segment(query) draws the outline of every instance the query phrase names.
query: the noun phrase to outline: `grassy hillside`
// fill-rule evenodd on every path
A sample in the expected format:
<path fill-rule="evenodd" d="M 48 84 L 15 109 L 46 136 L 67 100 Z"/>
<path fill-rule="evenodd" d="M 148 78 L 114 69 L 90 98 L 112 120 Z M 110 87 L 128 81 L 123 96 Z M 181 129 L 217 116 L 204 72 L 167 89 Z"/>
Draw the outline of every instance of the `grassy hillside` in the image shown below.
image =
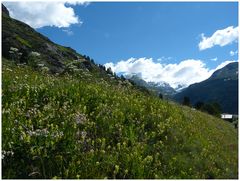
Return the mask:
<path fill-rule="evenodd" d="M 233 128 L 231 124 L 203 113 L 162 100 L 139 91 L 126 82 L 100 77 L 91 72 L 80 69 L 76 75 L 51 75 L 44 72 L 37 72 L 24 65 L 16 65 L 4 59 L 2 69 L 2 156 L 2 178 L 9 178 L 135 178 L 221 178 L 238 178 L 238 147 L 237 130 Z"/>
<path fill-rule="evenodd" d="M 88 60 L 83 56 L 71 48 L 62 46 L 55 43 L 50 40 L 28 25 L 20 21 L 14 19 L 10 17 L 8 11 L 4 5 L 2 5 L 2 51 L 2 56 L 8 59 L 13 60 L 19 63 L 33 64 L 35 68 L 39 68 L 39 65 L 43 65 L 49 69 L 53 73 L 62 73 L 68 68 L 69 64 L 75 60 L 77 60 L 80 62 L 79 66 L 86 69 L 94 69 L 100 71 L 93 61 Z M 37 61 L 33 62 L 33 53 L 38 54 Z M 15 49 L 16 51 L 12 51 Z"/>

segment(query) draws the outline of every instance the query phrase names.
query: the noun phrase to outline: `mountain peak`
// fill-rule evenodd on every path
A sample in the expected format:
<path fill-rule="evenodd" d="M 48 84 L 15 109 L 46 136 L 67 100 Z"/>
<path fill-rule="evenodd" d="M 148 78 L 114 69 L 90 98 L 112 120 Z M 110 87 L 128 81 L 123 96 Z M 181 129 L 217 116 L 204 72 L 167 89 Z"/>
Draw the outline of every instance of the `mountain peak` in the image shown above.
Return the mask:
<path fill-rule="evenodd" d="M 238 62 L 233 62 L 228 64 L 222 68 L 214 72 L 210 78 L 208 80 L 220 79 L 229 78 L 227 79 L 232 79 L 234 80 L 238 78 Z"/>

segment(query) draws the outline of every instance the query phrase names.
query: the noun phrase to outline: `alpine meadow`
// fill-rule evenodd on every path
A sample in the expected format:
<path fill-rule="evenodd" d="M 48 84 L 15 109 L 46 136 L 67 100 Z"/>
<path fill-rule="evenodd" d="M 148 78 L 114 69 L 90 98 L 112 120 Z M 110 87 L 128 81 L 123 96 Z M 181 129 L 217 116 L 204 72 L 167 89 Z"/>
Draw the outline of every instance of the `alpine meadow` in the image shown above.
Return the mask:
<path fill-rule="evenodd" d="M 53 31 L 55 25 L 49 25 L 48 29 L 39 29 L 40 25 L 33 25 L 15 17 L 21 15 L 16 12 L 22 6 L 27 5 L 27 2 L 3 2 L 2 7 L 2 131 L 2 179 L 238 179 L 238 116 L 230 121 L 221 119 L 220 114 L 227 113 L 238 114 L 238 63 L 229 64 L 218 69 L 206 69 L 209 76 L 195 84 L 185 87 L 179 91 L 172 82 L 160 84 L 144 77 L 145 73 L 130 72 L 131 68 L 122 70 L 119 65 L 134 63 L 138 60 L 107 63 L 99 63 L 88 55 L 83 54 L 74 48 L 63 46 L 42 32 Z M 81 6 L 83 12 L 92 7 L 96 13 L 98 11 L 97 6 L 102 7 L 105 3 L 95 2 L 86 5 L 75 3 L 64 6 L 66 8 Z M 193 105 L 198 101 L 204 101 L 206 105 L 218 105 L 225 110 L 219 109 L 213 113 L 205 106 L 198 108 Z M 79 29 L 90 26 L 83 17 L 83 22 Z M 190 97 L 189 103 L 182 103 L 183 97 Z M 141 63 L 147 62 L 145 58 L 138 62 L 138 71 Z M 39 8 L 47 7 L 47 2 L 44 3 Z M 77 34 L 70 34 L 65 37 L 78 36 Z M 152 61 L 152 65 L 158 65 L 161 63 Z M 42 22 L 34 20 L 34 24 Z M 105 2 L 107 7 L 111 2 Z M 101 54 L 108 54 L 107 50 Z M 224 78 L 220 75 L 224 71 Z M 215 85 L 212 80 L 218 81 Z M 84 46 L 84 42 L 78 42 Z M 156 3 L 161 5 L 162 1 Z M 141 2 L 143 7 L 145 2 Z M 75 8 L 75 13 L 79 12 Z M 88 28 L 89 33 L 93 33 Z M 164 67 L 163 63 L 160 67 Z"/>

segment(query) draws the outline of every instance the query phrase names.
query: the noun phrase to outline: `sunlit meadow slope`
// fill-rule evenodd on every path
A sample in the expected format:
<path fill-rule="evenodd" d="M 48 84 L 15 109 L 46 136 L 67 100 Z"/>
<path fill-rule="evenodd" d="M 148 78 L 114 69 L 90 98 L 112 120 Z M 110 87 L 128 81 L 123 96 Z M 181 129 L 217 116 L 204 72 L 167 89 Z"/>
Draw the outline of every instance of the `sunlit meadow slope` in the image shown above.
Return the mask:
<path fill-rule="evenodd" d="M 230 124 L 212 116 L 145 94 L 129 84 L 120 81 L 116 81 L 95 76 L 94 73 L 83 71 L 75 75 L 66 74 L 62 75 L 52 75 L 42 72 L 38 72 L 25 65 L 16 65 L 4 59 L 2 69 L 2 149 L 3 153 L 2 166 L 2 178 L 92 178 L 160 178 L 238 178 L 238 145 L 237 130 Z"/>

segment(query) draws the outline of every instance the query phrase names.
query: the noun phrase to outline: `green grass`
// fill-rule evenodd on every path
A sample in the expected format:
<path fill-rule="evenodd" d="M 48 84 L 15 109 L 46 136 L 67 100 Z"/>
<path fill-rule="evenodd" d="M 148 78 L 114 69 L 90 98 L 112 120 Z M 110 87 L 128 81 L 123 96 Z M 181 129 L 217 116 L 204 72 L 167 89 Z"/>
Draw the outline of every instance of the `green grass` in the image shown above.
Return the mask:
<path fill-rule="evenodd" d="M 69 75 L 55 76 L 37 72 L 26 66 L 17 66 L 3 60 L 2 75 L 2 148 L 4 157 L 2 161 L 2 178 L 69 178 L 73 179 L 80 178 L 90 179 L 97 178 L 126 178 L 138 179 L 145 178 L 159 179 L 168 178 L 238 178 L 238 145 L 237 130 L 230 124 L 212 116 L 169 102 L 144 94 L 126 83 L 99 77 L 93 73 L 81 71 L 78 75 Z"/>
<path fill-rule="evenodd" d="M 23 39 L 19 36 L 17 34 L 16 38 L 21 44 L 26 46 L 30 48 L 32 47 L 28 41 Z"/>

